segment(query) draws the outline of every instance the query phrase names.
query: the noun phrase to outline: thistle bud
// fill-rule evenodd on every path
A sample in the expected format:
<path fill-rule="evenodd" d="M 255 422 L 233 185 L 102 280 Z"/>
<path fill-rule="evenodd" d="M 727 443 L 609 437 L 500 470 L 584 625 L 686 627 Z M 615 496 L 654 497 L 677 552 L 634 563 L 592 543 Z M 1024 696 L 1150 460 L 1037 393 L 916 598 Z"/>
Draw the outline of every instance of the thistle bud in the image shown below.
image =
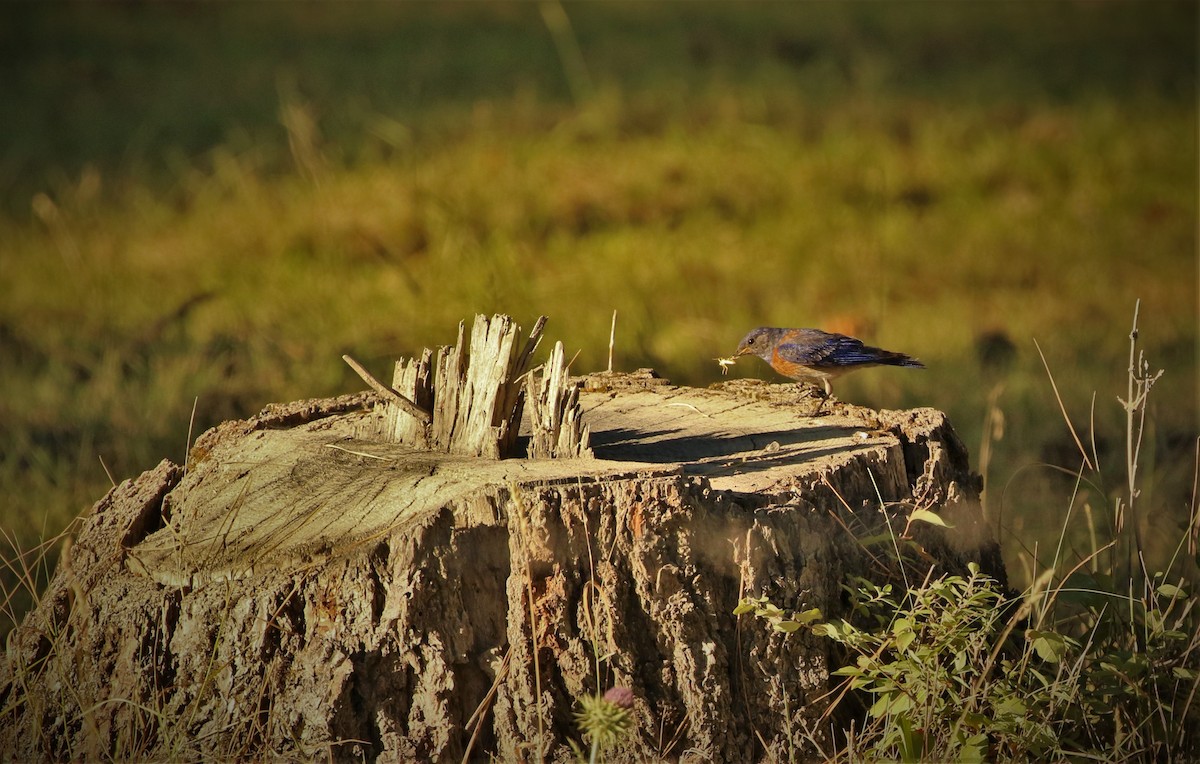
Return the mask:
<path fill-rule="evenodd" d="M 605 748 L 619 741 L 633 727 L 629 712 L 633 705 L 634 696 L 631 690 L 625 687 L 614 687 L 607 691 L 603 697 L 595 696 L 586 696 L 581 701 L 581 710 L 576 713 L 576 720 L 588 739 L 592 741 L 594 746 Z"/>

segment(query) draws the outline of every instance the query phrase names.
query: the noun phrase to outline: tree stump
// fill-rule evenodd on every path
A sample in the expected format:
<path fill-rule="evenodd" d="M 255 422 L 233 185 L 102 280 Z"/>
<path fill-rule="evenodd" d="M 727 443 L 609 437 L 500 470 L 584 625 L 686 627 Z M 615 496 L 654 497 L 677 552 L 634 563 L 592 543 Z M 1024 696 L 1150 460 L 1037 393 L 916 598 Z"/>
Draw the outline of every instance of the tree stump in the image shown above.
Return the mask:
<path fill-rule="evenodd" d="M 917 537 L 936 567 L 956 571 L 969 559 L 1002 576 L 999 552 L 982 518 L 965 450 L 942 413 L 929 409 L 882 413 L 838 404 L 818 418 L 802 386 L 729 383 L 705 390 L 670 386 L 650 373 L 593 375 L 551 394 L 543 378 L 526 388 L 558 409 L 560 429 L 539 448 L 578 457 L 491 459 L 385 441 L 395 415 L 375 392 L 274 406 L 249 420 L 225 423 L 198 438 L 186 469 L 168 462 L 111 490 L 88 515 L 41 602 L 11 637 L 0 683 L 4 700 L 0 747 L 8 758 L 318 758 L 385 760 L 568 760 L 581 734 L 572 717 L 581 697 L 621 685 L 633 690 L 636 731 L 609 753 L 610 759 L 774 760 L 814 754 L 813 741 L 828 735 L 829 644 L 802 630 L 786 636 L 732 614 L 741 597 L 765 595 L 785 610 L 818 607 L 830 618 L 843 614 L 841 583 L 871 567 L 871 555 L 854 536 L 892 524 L 898 534 L 913 508 L 934 509 L 953 529 L 922 525 Z M 560 428 L 564 415 L 587 422 L 592 456 Z M 553 429 L 555 420 L 540 408 L 533 425 Z"/>

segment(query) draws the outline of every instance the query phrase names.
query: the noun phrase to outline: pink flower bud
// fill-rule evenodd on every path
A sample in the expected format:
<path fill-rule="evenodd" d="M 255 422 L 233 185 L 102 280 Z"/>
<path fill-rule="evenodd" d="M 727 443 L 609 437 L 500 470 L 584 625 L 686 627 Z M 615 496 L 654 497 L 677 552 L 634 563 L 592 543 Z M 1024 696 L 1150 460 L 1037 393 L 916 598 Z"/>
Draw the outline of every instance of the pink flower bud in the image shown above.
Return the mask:
<path fill-rule="evenodd" d="M 621 686 L 617 686 L 608 690 L 603 697 L 604 700 L 626 710 L 632 709 L 634 702 L 634 695 L 631 689 Z"/>

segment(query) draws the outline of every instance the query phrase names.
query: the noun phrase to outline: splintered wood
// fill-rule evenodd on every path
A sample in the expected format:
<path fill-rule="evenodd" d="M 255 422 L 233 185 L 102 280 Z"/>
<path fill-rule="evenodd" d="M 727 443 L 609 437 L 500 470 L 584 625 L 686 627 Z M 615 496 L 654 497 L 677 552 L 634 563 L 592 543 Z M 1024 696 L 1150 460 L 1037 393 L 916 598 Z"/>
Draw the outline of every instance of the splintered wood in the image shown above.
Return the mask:
<path fill-rule="evenodd" d="M 530 421 L 532 433 L 528 451 L 530 458 L 556 458 L 591 457 L 593 453 L 589 446 L 590 429 L 582 420 L 582 409 L 579 402 L 579 384 L 571 382 L 565 361 L 562 342 L 556 342 L 550 357 L 543 367 L 540 375 L 530 375 L 526 384 L 526 395 L 530 405 Z"/>
<path fill-rule="evenodd" d="M 419 358 L 401 360 L 396 363 L 392 387 L 397 392 L 431 413 L 428 422 L 385 395 L 384 439 L 424 449 L 497 459 L 514 455 L 523 404 L 519 379 L 540 339 L 546 317 L 539 318 L 523 348 L 518 349 L 517 338 L 521 330 L 509 316 L 497 315 L 490 318 L 477 315 L 472 329 L 469 350 L 465 344 L 465 325 L 460 323 L 456 344 L 433 350 L 426 349 Z"/>
<path fill-rule="evenodd" d="M 560 342 L 540 375 L 527 369 L 541 338 L 547 317 L 539 317 L 523 346 L 517 344 L 521 330 L 509 316 L 476 316 L 468 347 L 465 343 L 465 324 L 460 322 L 456 344 L 425 351 L 419 357 L 396 362 L 391 388 L 380 383 L 349 357 L 344 360 L 384 397 L 383 439 L 421 449 L 497 459 L 518 456 L 518 438 L 527 392 L 530 399 L 534 433 L 528 451 L 530 458 L 563 458 L 590 455 L 587 428 L 582 423 L 576 386 L 569 381 Z"/>

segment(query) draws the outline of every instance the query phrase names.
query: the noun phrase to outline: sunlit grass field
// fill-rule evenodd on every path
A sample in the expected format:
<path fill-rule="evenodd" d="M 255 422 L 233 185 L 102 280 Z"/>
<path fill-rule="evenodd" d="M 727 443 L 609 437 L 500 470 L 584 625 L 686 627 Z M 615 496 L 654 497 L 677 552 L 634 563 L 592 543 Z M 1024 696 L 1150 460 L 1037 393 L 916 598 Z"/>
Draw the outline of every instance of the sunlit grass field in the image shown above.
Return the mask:
<path fill-rule="evenodd" d="M 1140 339 L 1151 365 L 1166 372 L 1153 391 L 1144 456 L 1148 540 L 1174 543 L 1189 515 L 1197 456 L 1197 140 L 1195 4 L 1152 2 L 401 4 L 33 3 L 6 7 L 11 23 L 0 25 L 0 135 L 0 527 L 24 547 L 58 531 L 117 482 L 168 458 L 182 463 L 190 434 L 275 401 L 355 391 L 363 386 L 339 357 L 349 352 L 384 377 L 391 360 L 453 339 L 458 321 L 476 313 L 507 312 L 526 323 L 549 314 L 548 335 L 579 351 L 574 371 L 605 367 L 612 311 L 617 311 L 616 367 L 652 366 L 679 384 L 709 385 L 745 331 L 759 325 L 818 326 L 921 357 L 928 370 L 869 370 L 838 383 L 837 397 L 871 407 L 931 406 L 947 411 L 987 478 L 987 506 L 1012 562 L 1058 537 L 1072 494 L 1080 461 L 1035 344 L 1040 345 L 1071 419 L 1102 457 L 1098 478 L 1075 498 L 1102 523 L 1124 480 L 1123 396 L 1133 304 L 1141 298 Z M 778 380 L 763 364 L 741 362 L 732 374 Z"/>

